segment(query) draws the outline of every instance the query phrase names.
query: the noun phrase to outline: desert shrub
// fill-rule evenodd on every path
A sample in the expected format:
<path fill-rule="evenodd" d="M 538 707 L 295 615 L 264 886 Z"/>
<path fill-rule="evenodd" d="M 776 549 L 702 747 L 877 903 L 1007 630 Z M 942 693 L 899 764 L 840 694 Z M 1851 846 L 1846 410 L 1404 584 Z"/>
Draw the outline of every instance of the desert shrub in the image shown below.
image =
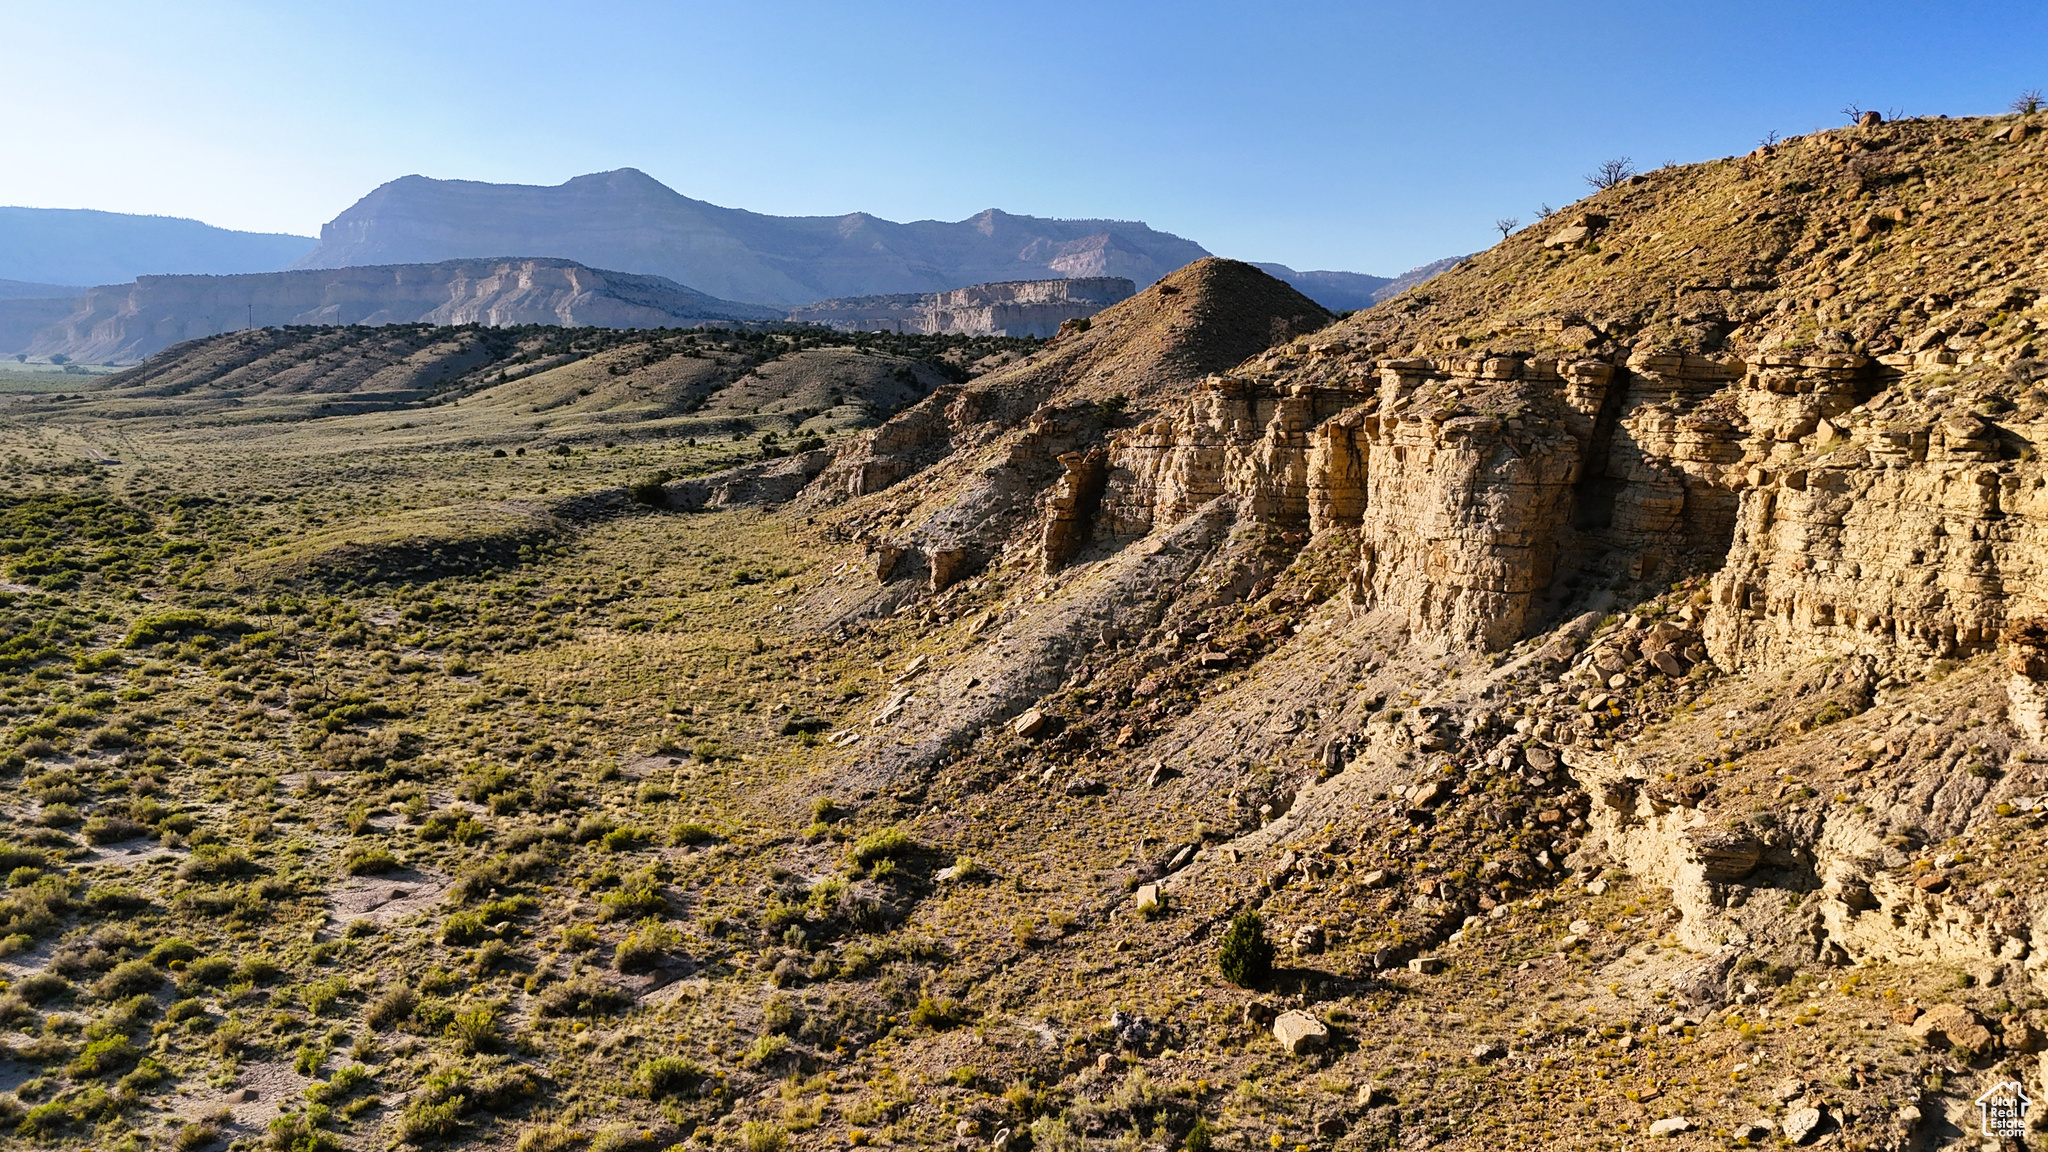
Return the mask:
<path fill-rule="evenodd" d="M 1257 913 L 1248 910 L 1238 914 L 1232 921 L 1220 946 L 1218 960 L 1220 972 L 1226 980 L 1241 987 L 1251 987 L 1263 980 L 1269 974 L 1274 953 L 1273 947 L 1265 934 L 1263 922 Z"/>
<path fill-rule="evenodd" d="M 928 996 L 920 999 L 910 1014 L 910 1023 L 917 1026 L 929 1027 L 935 1031 L 943 1031 L 959 1026 L 965 1018 L 966 1012 L 963 1006 L 949 998 L 934 999 Z"/>
<path fill-rule="evenodd" d="M 133 625 L 123 642 L 124 648 L 135 649 L 174 639 L 206 628 L 208 623 L 205 613 L 192 610 L 173 610 L 140 618 Z"/>
<path fill-rule="evenodd" d="M 72 990 L 71 983 L 55 973 L 43 971 L 24 978 L 14 986 L 14 993 L 33 1006 L 43 1004 Z"/>
<path fill-rule="evenodd" d="M 197 1152 L 218 1142 L 221 1138 L 221 1130 L 211 1123 L 202 1121 L 182 1125 L 171 1138 L 169 1146 L 172 1152 Z"/>
<path fill-rule="evenodd" d="M 670 842 L 676 846 L 690 846 L 717 841 L 721 838 L 717 830 L 701 823 L 685 822 L 673 826 L 670 831 Z"/>
<path fill-rule="evenodd" d="M 325 1118 L 325 1109 L 317 1105 L 307 1111 L 281 1114 L 270 1121 L 267 1131 L 267 1146 L 275 1152 L 342 1152 L 343 1145 L 332 1135 L 319 1129 L 318 1123 Z"/>
<path fill-rule="evenodd" d="M 147 1017 L 155 1013 L 157 1005 L 152 996 L 136 995 L 118 1002 L 110 1007 L 107 1012 L 91 1023 L 86 1030 L 87 1038 L 94 1039 L 131 1035 Z"/>
<path fill-rule="evenodd" d="M 788 1136 L 785 1128 L 771 1122 L 761 1121 L 749 1121 L 742 1127 L 741 1142 L 745 1152 L 781 1152 L 788 1147 Z"/>
<path fill-rule="evenodd" d="M 164 983 L 164 976 L 147 960 L 130 960 L 116 966 L 92 986 L 92 993 L 102 1000 L 110 1000 L 154 992 Z"/>
<path fill-rule="evenodd" d="M 301 999 L 309 1011 L 316 1016 L 325 1015 L 333 1007 L 340 997 L 353 991 L 352 986 L 346 976 L 337 976 L 307 984 L 301 992 Z"/>
<path fill-rule="evenodd" d="M 636 503 L 651 506 L 661 506 L 666 504 L 666 495 L 662 487 L 675 477 L 667 471 L 658 471 L 651 474 L 637 478 L 629 483 L 626 489 L 628 497 Z"/>
<path fill-rule="evenodd" d="M 466 1054 L 474 1055 L 495 1050 L 503 1044 L 495 1010 L 486 1005 L 457 1013 L 443 1031 Z"/>
<path fill-rule="evenodd" d="M 372 1000 L 365 1013 L 365 1021 L 372 1029 L 379 1030 L 394 1027 L 411 1016 L 418 1005 L 418 996 L 410 987 L 398 986 L 388 990 Z"/>
<path fill-rule="evenodd" d="M 621 989 L 590 976 L 555 984 L 540 996 L 540 1011 L 543 1016 L 559 1017 L 564 1016 L 594 1017 L 613 1014 L 630 1007 L 633 997 Z"/>
<path fill-rule="evenodd" d="M 694 1093 L 706 1077 L 705 1069 L 692 1061 L 674 1056 L 662 1056 L 644 1062 L 635 1070 L 632 1080 L 636 1094 L 657 1100 Z"/>
<path fill-rule="evenodd" d="M 66 1104 L 56 1101 L 51 1101 L 29 1108 L 21 1120 L 17 1132 L 23 1135 L 54 1135 L 70 1124 L 71 1116 Z"/>
<path fill-rule="evenodd" d="M 461 1130 L 461 1098 L 434 1100 L 417 1096 L 407 1104 L 396 1125 L 396 1135 L 405 1143 L 419 1144 L 438 1139 L 449 1139 Z"/>
<path fill-rule="evenodd" d="M 402 866 L 399 860 L 384 847 L 359 844 L 352 844 L 345 852 L 342 860 L 343 868 L 351 875 L 380 875 L 399 870 Z"/>
<path fill-rule="evenodd" d="M 619 971 L 629 973 L 649 970 L 659 965 L 669 954 L 681 945 L 680 933 L 672 926 L 652 918 L 643 920 L 621 943 L 615 953 L 614 964 Z"/>
<path fill-rule="evenodd" d="M 90 1042 L 80 1054 L 67 1064 L 65 1072 L 73 1081 L 98 1078 L 130 1068 L 141 1055 L 126 1035 L 115 1035 Z"/>
<path fill-rule="evenodd" d="M 900 828 L 890 827 L 872 833 L 858 840 L 851 851 L 851 859 L 856 868 L 867 869 L 882 861 L 896 859 L 920 851 L 923 847 Z"/>
<path fill-rule="evenodd" d="M 315 1104 L 333 1105 L 348 1098 L 360 1088 L 369 1083 L 372 1077 L 368 1068 L 360 1063 L 353 1063 L 336 1071 L 327 1081 L 310 1085 L 306 1090 L 306 1097 Z"/>
<path fill-rule="evenodd" d="M 633 881 L 600 897 L 601 919 L 612 922 L 659 915 L 667 910 L 667 902 L 648 877 L 636 877 Z"/>
<path fill-rule="evenodd" d="M 230 982 L 236 974 L 237 966 L 233 961 L 221 956 L 210 956 L 191 961 L 187 966 L 182 976 L 181 987 L 188 989 L 223 986 Z"/>
<path fill-rule="evenodd" d="M 480 912 L 471 911 L 451 914 L 444 923 L 441 935 L 442 943 L 452 946 L 466 946 L 497 935 L 496 931 L 487 923 Z"/>
<path fill-rule="evenodd" d="M 190 941 L 181 937 L 170 937 L 156 944 L 148 953 L 146 959 L 151 963 L 158 966 L 164 966 L 177 961 L 190 961 L 199 955 L 199 948 Z"/>
<path fill-rule="evenodd" d="M 618 827 L 606 833 L 602 838 L 602 845 L 608 851 L 614 852 L 629 851 L 642 845 L 648 839 L 645 830 L 633 827 Z"/>
<path fill-rule="evenodd" d="M 515 1152 L 564 1152 L 587 1141 L 590 1137 L 559 1121 L 528 1128 L 522 1132 L 515 1146 Z"/>
<path fill-rule="evenodd" d="M 254 870 L 254 864 L 244 852 L 213 843 L 200 844 L 180 867 L 178 873 L 180 878 L 190 880 L 216 880 L 245 874 Z"/>
<path fill-rule="evenodd" d="M 431 814 L 422 824 L 418 832 L 421 841 L 434 842 L 450 839 L 457 844 L 465 846 L 488 838 L 490 834 L 488 827 L 461 810 L 450 810 Z"/>
<path fill-rule="evenodd" d="M 129 818 L 118 816 L 95 816 L 85 822 L 82 833 L 87 840 L 96 845 L 114 843 L 142 836 L 146 830 L 143 825 Z"/>

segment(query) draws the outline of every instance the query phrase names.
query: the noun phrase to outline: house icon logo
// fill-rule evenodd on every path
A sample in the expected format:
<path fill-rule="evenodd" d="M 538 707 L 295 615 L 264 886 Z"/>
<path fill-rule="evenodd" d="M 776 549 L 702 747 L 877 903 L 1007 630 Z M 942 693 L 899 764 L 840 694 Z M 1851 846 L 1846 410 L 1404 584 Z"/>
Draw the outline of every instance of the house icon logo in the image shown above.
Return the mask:
<path fill-rule="evenodd" d="M 1974 1101 L 1981 1112 L 1983 1135 L 1994 1138 L 2023 1138 L 2026 1130 L 2026 1120 L 2033 1103 L 2026 1094 L 2021 1083 L 2015 1080 L 1998 1082 Z"/>

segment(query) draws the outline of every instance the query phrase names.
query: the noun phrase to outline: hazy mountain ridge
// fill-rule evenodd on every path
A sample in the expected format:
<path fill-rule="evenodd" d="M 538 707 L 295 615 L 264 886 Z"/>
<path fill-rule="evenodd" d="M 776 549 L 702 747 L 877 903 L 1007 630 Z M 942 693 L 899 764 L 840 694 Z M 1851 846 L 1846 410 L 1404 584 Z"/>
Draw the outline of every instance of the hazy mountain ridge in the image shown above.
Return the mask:
<path fill-rule="evenodd" d="M 304 236 L 232 231 L 184 218 L 116 213 L 96 210 L 0 207 L 0 278 L 58 284 L 112 284 L 156 274 L 232 274 L 277 270 L 304 256 L 316 242 Z"/>

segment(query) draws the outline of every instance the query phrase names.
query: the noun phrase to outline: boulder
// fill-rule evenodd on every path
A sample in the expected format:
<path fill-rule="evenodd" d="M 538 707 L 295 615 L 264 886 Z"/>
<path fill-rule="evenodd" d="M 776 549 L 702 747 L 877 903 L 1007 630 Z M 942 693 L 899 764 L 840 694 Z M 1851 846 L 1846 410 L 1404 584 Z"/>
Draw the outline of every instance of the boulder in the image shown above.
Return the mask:
<path fill-rule="evenodd" d="M 1437 779 L 1415 785 L 1408 792 L 1408 802 L 1411 808 L 1422 809 L 1431 807 L 1441 802 L 1450 792 L 1450 786 L 1446 780 Z"/>
<path fill-rule="evenodd" d="M 1823 1110 L 1817 1107 L 1802 1107 L 1789 1112 L 1782 1121 L 1782 1133 L 1785 1139 L 1796 1145 L 1808 1143 L 1817 1135 L 1825 1117 Z"/>
<path fill-rule="evenodd" d="M 1037 735 L 1045 726 L 1047 718 L 1044 712 L 1038 709 L 1031 709 L 1016 717 L 1010 724 L 1011 731 L 1017 736 L 1027 738 Z"/>
<path fill-rule="evenodd" d="M 1672 1137 L 1691 1131 L 1694 1127 L 1694 1123 L 1690 1118 L 1682 1116 L 1674 1116 L 1661 1119 L 1652 1123 L 1648 1129 L 1648 1135 L 1655 1137 Z"/>
<path fill-rule="evenodd" d="M 2042 1050 L 2044 1043 L 2043 1031 L 2025 1019 L 2017 1016 L 2009 1016 L 2003 1021 L 2002 1044 L 2010 1052 L 2021 1054 L 2031 1054 Z"/>
<path fill-rule="evenodd" d="M 1972 1011 L 1959 1005 L 1945 1004 L 1928 1009 L 1909 1028 L 1913 1035 L 1928 1045 L 1962 1048 L 1974 1059 L 1989 1055 L 1994 1045 L 1993 1034 Z"/>
<path fill-rule="evenodd" d="M 952 547 L 934 549 L 928 552 L 927 559 L 929 579 L 928 586 L 931 592 L 941 592 L 952 585 L 967 564 L 969 555 L 964 548 Z"/>
<path fill-rule="evenodd" d="M 877 583 L 887 583 L 904 551 L 900 546 L 888 544 L 878 544 L 871 557 L 872 569 Z"/>
<path fill-rule="evenodd" d="M 1291 1010 L 1279 1015 L 1273 1022 L 1272 1030 L 1275 1037 L 1290 1055 L 1305 1055 L 1321 1050 L 1327 1043 L 1329 1032 L 1324 1024 L 1306 1012 Z"/>
<path fill-rule="evenodd" d="M 1440 973 L 1444 967 L 1444 961 L 1440 958 L 1431 956 L 1412 958 L 1408 963 L 1409 970 L 1418 974 L 1428 975 Z"/>
<path fill-rule="evenodd" d="M 1543 243 L 1544 248 L 1563 248 L 1580 246 L 1588 242 L 1592 234 L 1590 229 L 1583 225 L 1571 225 L 1552 233 Z"/>

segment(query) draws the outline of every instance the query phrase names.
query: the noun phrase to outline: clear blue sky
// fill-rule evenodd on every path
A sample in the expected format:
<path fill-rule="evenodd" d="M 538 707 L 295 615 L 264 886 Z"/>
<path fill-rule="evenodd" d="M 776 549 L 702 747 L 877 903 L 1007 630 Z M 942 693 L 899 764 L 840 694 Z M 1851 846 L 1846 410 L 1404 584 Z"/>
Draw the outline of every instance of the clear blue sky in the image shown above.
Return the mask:
<path fill-rule="evenodd" d="M 786 3 L 734 0 L 713 4 L 580 0 L 576 3 L 6 1 L 0 20 L 0 203 L 189 216 L 227 227 L 308 234 L 378 183 L 405 174 L 551 184 L 581 173 L 631 165 L 698 199 L 778 214 L 874 213 L 892 219 L 960 219 L 988 206 L 1037 215 L 1138 218 L 1234 257 L 1386 273 L 1491 243 L 1493 219 L 1579 198 L 1583 173 L 1616 154 L 1650 165 L 1748 151 L 1765 132 L 1797 133 L 1837 123 L 1845 103 L 1914 114 L 1999 112 L 2022 89 L 2048 86 L 2048 4 L 2012 2 L 1426 3 Z"/>

